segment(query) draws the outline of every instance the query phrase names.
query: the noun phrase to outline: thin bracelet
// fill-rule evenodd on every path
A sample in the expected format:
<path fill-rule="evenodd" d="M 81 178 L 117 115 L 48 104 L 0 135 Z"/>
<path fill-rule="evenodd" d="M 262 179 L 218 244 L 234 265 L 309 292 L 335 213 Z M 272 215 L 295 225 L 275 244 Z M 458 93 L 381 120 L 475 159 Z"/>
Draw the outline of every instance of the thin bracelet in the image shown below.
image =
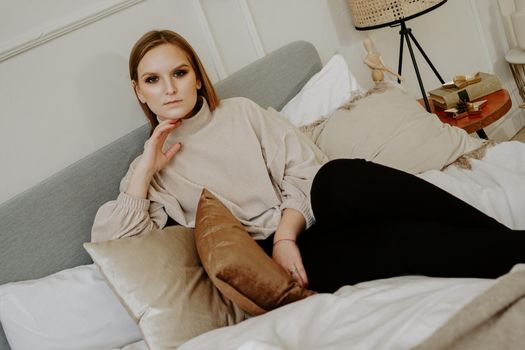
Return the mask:
<path fill-rule="evenodd" d="M 284 238 L 273 242 L 273 246 L 274 246 L 278 243 L 284 241 L 290 241 L 294 243 L 295 245 L 296 241 L 295 239 L 290 239 Z"/>

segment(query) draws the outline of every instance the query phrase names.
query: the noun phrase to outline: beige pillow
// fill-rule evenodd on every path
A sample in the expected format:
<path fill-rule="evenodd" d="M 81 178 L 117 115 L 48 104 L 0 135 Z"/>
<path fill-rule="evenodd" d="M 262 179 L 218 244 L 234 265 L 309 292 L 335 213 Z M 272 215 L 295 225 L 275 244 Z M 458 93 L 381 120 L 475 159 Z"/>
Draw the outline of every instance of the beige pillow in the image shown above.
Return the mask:
<path fill-rule="evenodd" d="M 315 293 L 303 288 L 279 265 L 262 250 L 241 224 L 221 202 L 205 188 L 201 195 L 197 210 L 195 232 L 197 249 L 204 267 L 213 282 L 222 293 L 249 314 L 258 315 L 281 306 L 304 298 Z"/>
<path fill-rule="evenodd" d="M 314 123 L 299 127 L 296 129 L 298 130 L 297 135 L 300 140 L 309 147 L 311 148 L 314 153 L 317 160 L 322 164 L 323 164 L 329 161 L 328 157 L 327 157 L 313 141 L 313 139 L 308 131 L 310 129 L 314 129 L 316 125 L 323 121 L 315 121 Z M 284 123 L 293 127 L 295 126 L 289 122 L 286 118 L 272 107 L 268 107 L 267 111 L 277 116 Z"/>
<path fill-rule="evenodd" d="M 161 230 L 156 230 L 144 235 L 96 243 L 84 243 L 85 248 L 99 267 L 113 289 L 132 316 L 138 323 L 149 349 L 160 349 L 175 348 L 197 335 L 219 327 L 232 325 L 244 319 L 246 314 L 231 302 L 223 297 L 208 278 L 198 258 L 195 246 L 193 230 L 178 225 Z"/>
<path fill-rule="evenodd" d="M 416 174 L 431 169 L 440 169 L 453 162 L 462 155 L 480 147 L 484 141 L 478 138 L 470 136 L 462 129 L 442 123 L 437 116 L 429 113 L 420 105 L 414 97 L 395 85 L 386 84 L 351 104 L 348 108 L 340 108 L 322 125 L 320 131 L 314 141 L 319 147 L 330 159 L 343 158 L 361 158 L 408 172 Z"/>

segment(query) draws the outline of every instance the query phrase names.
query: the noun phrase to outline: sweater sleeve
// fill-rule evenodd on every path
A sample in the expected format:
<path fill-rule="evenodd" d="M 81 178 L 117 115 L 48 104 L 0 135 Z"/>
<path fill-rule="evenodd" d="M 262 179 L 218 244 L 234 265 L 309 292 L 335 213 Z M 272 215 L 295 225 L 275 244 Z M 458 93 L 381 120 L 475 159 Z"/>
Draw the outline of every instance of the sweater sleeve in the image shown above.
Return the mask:
<path fill-rule="evenodd" d="M 315 175 L 326 158 L 309 139 L 276 112 L 264 110 L 266 127 L 262 128 L 267 132 L 262 132 L 261 145 L 266 159 L 269 172 L 272 180 L 280 191 L 282 202 L 279 209 L 292 208 L 302 213 L 306 222 L 306 228 L 310 227 L 315 221 L 310 204 L 310 191 L 313 179 Z"/>
<path fill-rule="evenodd" d="M 110 201 L 100 207 L 95 217 L 91 235 L 91 241 L 103 241 L 133 236 L 142 234 L 152 230 L 164 227 L 167 221 L 167 215 L 163 207 L 160 203 L 154 202 L 148 199 L 138 198 L 130 195 L 124 192 L 130 180 L 136 159 L 131 165 L 126 175 L 122 180 L 120 186 L 120 193 L 116 200 Z"/>

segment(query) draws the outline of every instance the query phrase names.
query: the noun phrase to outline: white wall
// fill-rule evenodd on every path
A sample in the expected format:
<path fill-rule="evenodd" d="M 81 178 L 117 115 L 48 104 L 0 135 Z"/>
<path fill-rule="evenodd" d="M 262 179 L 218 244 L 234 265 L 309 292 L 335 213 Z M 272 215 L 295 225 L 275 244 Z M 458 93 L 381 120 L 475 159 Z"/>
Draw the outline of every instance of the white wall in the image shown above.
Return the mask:
<path fill-rule="evenodd" d="M 0 62 L 0 102 L 2 106 L 0 117 L 0 156 L 1 172 L 0 203 L 12 197 L 144 123 L 143 118 L 130 88 L 127 70 L 127 59 L 131 46 L 147 29 L 168 28 L 178 31 L 192 43 L 208 68 L 212 81 L 217 81 L 259 57 L 291 41 L 301 39 L 310 41 L 317 47 L 324 63 L 337 51 L 345 56 L 351 69 L 364 86 L 371 86 L 369 70 L 361 63 L 365 53 L 361 41 L 369 34 L 387 63 L 396 69 L 399 40 L 398 29 L 387 28 L 366 32 L 353 30 L 345 0 L 146 0 L 136 4 Z M 497 73 L 514 96 L 515 106 L 519 101 L 514 83 L 503 57 L 509 46 L 497 3 L 492 0 L 451 0 L 437 10 L 408 23 L 446 81 L 454 75 L 482 70 Z M 110 5 L 114 6 L 131 0 L 78 0 L 74 2 L 63 0 L 50 0 L 43 2 L 24 0 L 2 0 L 0 7 L 0 57 L 11 48 L 28 42 L 40 33 L 47 33 L 81 19 Z M 507 118 L 487 129 L 489 136 L 499 139 L 509 139 L 525 122 L 522 111 L 514 108 Z M 420 94 L 409 58 L 405 51 L 404 84 L 415 96 Z M 439 83 L 420 57 L 419 64 L 427 91 Z M 25 8 L 30 3 L 39 7 L 37 12 L 26 17 Z"/>
<path fill-rule="evenodd" d="M 481 71 L 497 74 L 502 80 L 504 87 L 510 91 L 513 102 L 513 107 L 506 117 L 489 126 L 485 130 L 490 138 L 499 141 L 507 140 L 525 125 L 525 113 L 517 107 L 522 102 L 517 92 L 517 88 L 504 57 L 510 46 L 505 31 L 504 21 L 497 2 L 493 0 L 453 0 L 447 2 L 436 10 L 407 22 L 408 27 L 412 28 L 412 32 L 425 51 L 444 80 L 451 80 L 454 75 L 463 74 L 470 74 Z M 373 39 L 388 65 L 397 70 L 399 46 L 399 27 L 379 29 L 365 33 Z M 421 97 L 421 93 L 408 51 L 405 45 L 402 73 L 405 79 L 403 85 L 416 96 Z M 426 91 L 439 86 L 439 81 L 413 44 L 418 65 Z M 351 55 L 355 52 L 354 48 L 342 47 L 343 51 Z M 499 0 L 510 2 L 514 0 Z"/>
<path fill-rule="evenodd" d="M 210 55 L 203 39 L 204 35 L 198 24 L 198 19 L 191 1 L 155 0 L 143 2 L 13 57 L 0 63 L 0 103 L 2 107 L 0 118 L 0 157 L 1 171 L 0 202 L 4 201 L 90 153 L 143 124 L 144 118 L 136 104 L 130 85 L 127 69 L 128 54 L 133 43 L 145 32 L 153 28 L 169 28 L 179 31 L 195 44 L 196 49 L 203 53 L 204 63 L 211 66 Z M 12 0 L 13 9 L 20 0 Z M 59 8 L 66 13 L 70 8 Z"/>
<path fill-rule="evenodd" d="M 67 0 L 48 0 L 44 1 L 26 0 L 18 0 L 16 1 L 2 1 L 0 4 L 0 43 L 4 43 L 16 40 L 22 40 L 38 31 L 44 31 L 50 28 L 56 27 L 56 23 L 62 21 L 66 21 L 80 12 L 79 9 L 91 9 L 95 6 L 99 5 L 109 1 L 101 0 L 77 0 L 73 1 Z"/>

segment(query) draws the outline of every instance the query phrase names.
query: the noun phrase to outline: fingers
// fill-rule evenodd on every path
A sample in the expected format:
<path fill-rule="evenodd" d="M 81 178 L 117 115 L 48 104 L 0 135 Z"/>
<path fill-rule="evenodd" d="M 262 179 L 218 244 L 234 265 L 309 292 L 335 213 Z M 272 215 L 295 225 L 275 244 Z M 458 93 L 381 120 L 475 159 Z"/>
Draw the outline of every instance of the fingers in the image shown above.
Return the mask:
<path fill-rule="evenodd" d="M 302 263 L 298 264 L 297 263 L 293 265 L 293 266 L 289 271 L 292 277 L 301 287 L 306 288 L 308 287 L 308 279 L 306 273 L 306 272 Z"/>
<path fill-rule="evenodd" d="M 181 148 L 182 147 L 181 143 L 177 143 L 173 145 L 166 151 L 165 155 L 168 160 L 171 160 L 175 155 Z"/>
<path fill-rule="evenodd" d="M 274 246 L 272 256 L 275 261 L 284 268 L 297 283 L 302 287 L 306 288 L 308 285 L 308 280 L 307 276 L 302 260 L 300 252 L 298 248 L 295 244 L 279 244 Z"/>
<path fill-rule="evenodd" d="M 151 136 L 144 144 L 144 151 L 142 155 L 142 163 L 144 168 L 150 172 L 155 173 L 164 167 L 168 162 L 172 160 L 175 155 L 181 148 L 181 143 L 176 143 L 171 145 L 165 150 L 164 145 L 166 140 L 170 133 L 182 123 L 180 119 L 175 120 L 165 120 L 160 122 L 155 128 Z"/>
<path fill-rule="evenodd" d="M 181 124 L 181 119 L 176 119 L 178 120 L 166 120 L 161 122 L 154 130 L 150 138 L 150 140 L 154 141 L 158 141 L 158 145 L 162 146 L 163 143 L 171 132 Z"/>
<path fill-rule="evenodd" d="M 299 276 L 301 280 L 301 285 L 303 288 L 307 288 L 309 283 L 307 275 L 303 265 L 301 264 L 300 268 L 298 268 L 299 272 Z"/>
<path fill-rule="evenodd" d="M 182 123 L 180 119 L 176 120 L 165 120 L 159 123 L 148 140 L 145 142 L 144 149 L 150 148 L 151 151 L 160 152 L 169 134 Z M 170 155 L 170 160 L 180 148 L 178 145 L 173 151 L 171 148 L 168 151 Z M 173 144 L 172 148 L 175 146 Z"/>
<path fill-rule="evenodd" d="M 179 125 L 180 125 L 181 121 L 182 120 L 179 119 L 175 120 L 165 120 L 159 123 L 154 130 L 153 135 L 157 136 L 163 133 L 167 130 L 171 130 L 175 128 Z"/>

